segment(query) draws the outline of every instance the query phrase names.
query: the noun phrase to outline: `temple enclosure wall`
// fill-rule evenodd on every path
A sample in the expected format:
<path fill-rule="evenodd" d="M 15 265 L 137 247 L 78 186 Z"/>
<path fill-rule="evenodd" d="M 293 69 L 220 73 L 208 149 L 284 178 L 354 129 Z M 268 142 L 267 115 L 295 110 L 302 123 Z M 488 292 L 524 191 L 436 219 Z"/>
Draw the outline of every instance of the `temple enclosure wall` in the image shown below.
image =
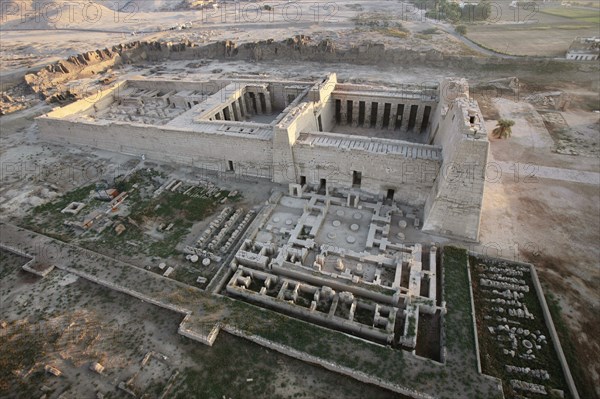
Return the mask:
<path fill-rule="evenodd" d="M 443 147 L 443 162 L 439 173 L 427 201 L 425 208 L 426 217 L 423 230 L 453 237 L 457 236 L 472 241 L 478 240 L 484 186 L 486 175 L 489 146 L 486 129 L 477 104 L 469 99 L 467 82 L 463 79 L 462 81 L 444 81 L 440 89 L 441 97 L 438 114 L 434 120 L 432 142 Z"/>
<path fill-rule="evenodd" d="M 68 145 L 74 144 L 93 147 L 116 152 L 139 156 L 143 155 L 150 159 L 187 164 L 212 170 L 227 171 L 229 160 L 233 162 L 234 170 L 247 175 L 271 178 L 272 146 L 270 140 L 234 134 L 215 134 L 153 126 L 130 124 L 116 122 L 106 123 L 84 123 L 77 121 L 43 118 L 37 120 L 44 139 Z"/>
<path fill-rule="evenodd" d="M 383 154 L 360 150 L 352 150 L 335 147 L 321 147 L 306 145 L 296 145 L 293 149 L 294 157 L 299 175 L 306 177 L 306 182 L 313 185 L 319 185 L 321 179 L 326 179 L 327 185 L 332 187 L 353 188 L 353 174 L 356 170 L 362 174 L 360 189 L 374 194 L 385 193 L 390 189 L 395 190 L 395 197 L 408 204 L 418 206 L 424 205 L 432 187 L 439 170 L 439 160 L 429 159 L 408 158 L 400 154 Z"/>
<path fill-rule="evenodd" d="M 423 230 L 436 234 L 477 241 L 489 142 L 477 102 L 470 99 L 467 80 L 448 79 L 438 87 L 398 89 L 381 87 L 338 84 L 336 75 L 332 73 L 317 82 L 294 82 L 258 80 L 193 82 L 147 81 L 138 80 L 121 82 L 93 97 L 78 101 L 37 118 L 42 138 L 60 143 L 88 146 L 166 162 L 175 162 L 211 170 L 267 178 L 277 183 L 308 185 L 322 189 L 360 190 L 384 198 L 424 209 Z M 257 114 L 272 120 L 259 123 L 251 119 Z"/>

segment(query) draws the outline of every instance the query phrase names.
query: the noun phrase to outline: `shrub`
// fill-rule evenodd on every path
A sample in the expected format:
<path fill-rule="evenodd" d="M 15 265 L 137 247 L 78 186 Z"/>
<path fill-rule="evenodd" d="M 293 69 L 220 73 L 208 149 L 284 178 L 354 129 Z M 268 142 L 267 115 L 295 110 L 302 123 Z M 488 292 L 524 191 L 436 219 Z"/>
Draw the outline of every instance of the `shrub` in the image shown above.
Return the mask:
<path fill-rule="evenodd" d="M 430 28 L 422 31 L 419 33 L 426 35 L 438 34 L 439 32 L 437 28 Z"/>

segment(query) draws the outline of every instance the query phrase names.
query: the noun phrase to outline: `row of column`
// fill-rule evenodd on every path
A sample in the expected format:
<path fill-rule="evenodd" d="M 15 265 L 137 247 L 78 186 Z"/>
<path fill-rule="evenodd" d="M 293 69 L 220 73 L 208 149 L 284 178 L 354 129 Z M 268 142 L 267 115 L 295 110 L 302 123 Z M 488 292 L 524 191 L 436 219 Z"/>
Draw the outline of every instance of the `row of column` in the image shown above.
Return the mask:
<path fill-rule="evenodd" d="M 398 128 L 402 132 L 408 131 L 411 124 L 410 129 L 418 132 L 427 127 L 432 106 L 426 105 L 373 102 L 354 100 L 338 99 L 340 105 L 336 104 L 336 112 L 339 105 L 339 115 L 336 115 L 336 119 L 339 120 L 341 125 L 346 125 L 350 124 L 354 127 L 362 126 L 367 127 L 373 127 L 380 129 L 394 130 Z M 362 124 L 360 118 L 360 104 L 364 102 L 364 113 Z M 386 118 L 385 112 L 386 104 L 389 104 L 389 116 Z M 412 112 L 413 118 L 410 117 Z"/>
<path fill-rule="evenodd" d="M 244 94 L 224 107 L 208 120 L 244 121 L 246 115 L 263 114 L 272 114 L 272 107 L 270 93 L 267 91 L 263 92 L 251 91 L 245 91 Z"/>
<path fill-rule="evenodd" d="M 272 114 L 272 104 L 270 92 L 267 90 L 260 90 L 246 89 L 242 97 L 245 99 L 246 107 L 248 114 Z"/>

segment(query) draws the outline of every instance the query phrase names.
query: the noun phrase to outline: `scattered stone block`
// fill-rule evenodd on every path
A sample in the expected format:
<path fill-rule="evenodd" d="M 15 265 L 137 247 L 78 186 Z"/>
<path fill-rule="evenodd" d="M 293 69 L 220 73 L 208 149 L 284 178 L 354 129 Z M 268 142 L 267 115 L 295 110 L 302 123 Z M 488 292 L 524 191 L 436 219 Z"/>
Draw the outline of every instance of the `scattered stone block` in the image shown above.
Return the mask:
<path fill-rule="evenodd" d="M 95 372 L 99 374 L 102 374 L 105 369 L 104 366 L 97 362 L 93 362 L 90 366 L 90 370 Z"/>
<path fill-rule="evenodd" d="M 126 230 L 126 227 L 121 223 L 120 223 L 116 225 L 114 230 L 118 237 L 119 236 Z"/>

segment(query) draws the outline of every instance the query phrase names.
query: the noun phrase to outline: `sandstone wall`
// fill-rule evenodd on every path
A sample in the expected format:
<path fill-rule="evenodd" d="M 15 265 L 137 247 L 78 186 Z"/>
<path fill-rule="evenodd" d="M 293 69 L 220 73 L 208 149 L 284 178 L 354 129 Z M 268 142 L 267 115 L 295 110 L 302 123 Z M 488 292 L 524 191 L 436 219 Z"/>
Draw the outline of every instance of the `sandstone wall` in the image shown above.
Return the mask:
<path fill-rule="evenodd" d="M 60 120 L 47 117 L 41 117 L 36 120 L 40 128 L 42 139 L 67 144 L 84 145 L 116 152 L 141 156 L 160 161 L 175 162 L 202 167 L 210 170 L 227 171 L 230 159 L 234 164 L 235 173 L 243 173 L 249 176 L 270 177 L 273 157 L 271 141 L 241 134 L 213 134 L 188 131 L 181 128 L 174 129 L 170 128 L 127 123 L 98 121 L 91 123 L 79 121 Z"/>
<path fill-rule="evenodd" d="M 515 75 L 519 70 L 528 71 L 542 70 L 549 72 L 557 72 L 580 68 L 598 70 L 598 66 L 592 63 L 585 63 L 575 66 L 567 61 L 524 57 L 513 59 L 506 59 L 495 57 L 461 56 L 444 54 L 435 50 L 418 51 L 407 48 L 386 48 L 383 43 L 365 42 L 343 48 L 331 40 L 317 42 L 301 35 L 280 41 L 270 40 L 238 44 L 231 41 L 223 41 L 200 46 L 188 41 L 176 43 L 148 42 L 135 41 L 114 46 L 110 49 L 97 50 L 77 55 L 50 65 L 38 72 L 26 75 L 26 80 L 33 90 L 48 98 L 64 92 L 66 88 L 61 84 L 71 80 L 99 73 L 118 65 L 151 61 L 215 59 L 252 60 L 258 61 L 281 60 L 315 61 L 332 63 L 341 62 L 354 64 L 407 66 L 422 65 L 443 68 L 462 68 L 465 72 L 487 70 L 505 70 L 508 75 Z"/>
<path fill-rule="evenodd" d="M 439 127 L 435 127 L 433 142 L 443 147 L 443 164 L 429 195 L 425 207 L 425 219 L 422 230 L 446 236 L 458 237 L 472 241 L 478 241 L 484 185 L 488 159 L 489 143 L 487 139 L 487 134 L 483 125 L 477 125 L 479 138 L 474 138 L 469 129 L 469 109 L 479 110 L 475 103 L 470 103 L 467 97 L 451 102 L 445 114 L 438 115 Z M 444 108 L 446 104 L 441 104 L 440 109 Z"/>
<path fill-rule="evenodd" d="M 205 95 L 211 95 L 224 88 L 227 84 L 226 82 L 212 81 L 192 81 L 162 80 L 131 79 L 133 80 L 128 80 L 128 87 L 144 89 L 159 90 L 166 93 L 173 91 L 196 91 Z"/>
<path fill-rule="evenodd" d="M 360 150 L 350 150 L 334 147 L 311 146 L 299 144 L 293 147 L 294 158 L 299 175 L 305 176 L 308 184 L 319 185 L 320 179 L 326 179 L 328 186 L 351 188 L 353 181 L 353 171 L 362 172 L 361 189 L 374 194 L 386 193 L 388 189 L 395 189 L 395 197 L 403 202 L 417 206 L 423 206 L 430 192 L 439 170 L 440 160 L 412 158 L 396 154 L 383 154 Z M 353 136 L 347 136 L 350 140 Z M 420 146 L 415 144 L 415 148 Z"/>

